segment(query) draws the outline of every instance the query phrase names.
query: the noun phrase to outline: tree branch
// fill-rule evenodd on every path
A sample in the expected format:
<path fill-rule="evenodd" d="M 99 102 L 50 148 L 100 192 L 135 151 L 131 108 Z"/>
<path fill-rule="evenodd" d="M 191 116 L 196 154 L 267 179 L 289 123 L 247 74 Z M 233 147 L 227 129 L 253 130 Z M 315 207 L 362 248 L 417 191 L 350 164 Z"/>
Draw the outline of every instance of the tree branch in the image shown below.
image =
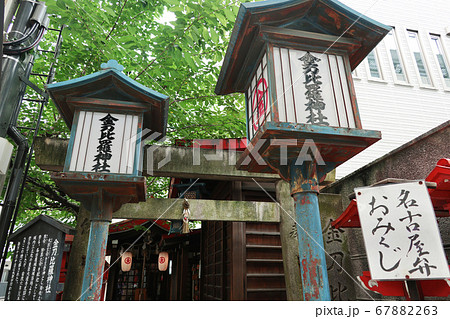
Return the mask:
<path fill-rule="evenodd" d="M 57 189 L 52 188 L 51 186 L 43 183 L 37 179 L 27 175 L 27 182 L 35 186 L 39 189 L 38 193 L 43 197 L 43 201 L 49 206 L 57 205 L 53 208 L 63 208 L 67 209 L 72 211 L 76 216 L 79 210 L 79 206 L 70 202 L 65 196 L 65 194 Z M 47 199 L 54 201 L 52 202 L 48 201 Z M 59 205 L 55 203 L 54 202 L 60 203 Z"/>
<path fill-rule="evenodd" d="M 110 31 L 106 37 L 106 39 L 107 41 L 116 27 L 120 18 L 124 8 L 127 3 L 128 0 L 125 0 L 123 6 L 122 6 L 120 11 L 114 24 Z"/>
<path fill-rule="evenodd" d="M 39 210 L 50 209 L 61 208 L 57 205 L 51 205 L 47 206 L 33 206 L 26 208 L 29 210 Z"/>

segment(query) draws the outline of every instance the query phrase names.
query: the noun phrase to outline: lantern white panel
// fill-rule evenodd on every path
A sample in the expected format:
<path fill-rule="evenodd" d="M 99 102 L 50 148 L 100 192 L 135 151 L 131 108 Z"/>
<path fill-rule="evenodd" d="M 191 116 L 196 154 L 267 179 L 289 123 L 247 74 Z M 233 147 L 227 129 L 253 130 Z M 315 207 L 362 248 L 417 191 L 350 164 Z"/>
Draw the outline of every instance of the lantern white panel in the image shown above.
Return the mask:
<path fill-rule="evenodd" d="M 256 78 L 258 77 L 254 76 L 252 80 L 251 85 L 249 89 L 248 112 L 248 124 L 249 128 L 250 136 L 253 137 L 255 133 L 255 129 L 256 125 L 253 125 L 254 114 L 253 113 L 252 108 L 253 102 L 253 98 L 254 98 L 252 93 L 253 91 L 256 87 Z"/>
<path fill-rule="evenodd" d="M 134 115 L 116 114 L 101 112 L 96 112 L 80 111 L 69 169 L 71 171 L 128 174 L 133 174 L 135 152 L 136 154 L 136 137 L 138 125 L 138 116 Z"/>
<path fill-rule="evenodd" d="M 83 171 L 85 163 L 87 149 L 89 142 L 90 131 L 92 120 L 93 112 L 80 111 L 78 121 L 74 147 L 73 149 L 70 170 L 79 171 Z"/>
<path fill-rule="evenodd" d="M 283 78 L 283 72 L 275 72 L 276 94 L 276 105 L 278 110 L 279 122 L 287 122 L 286 111 L 286 106 L 284 93 Z M 274 70 L 281 70 L 281 61 L 280 50 L 277 46 L 273 48 L 274 66 Z"/>
<path fill-rule="evenodd" d="M 321 82 L 322 94 L 323 100 L 325 104 L 325 109 L 323 112 L 327 118 L 326 120 L 329 124 L 331 126 L 347 127 L 347 121 L 341 122 L 339 120 L 339 115 L 343 112 L 339 112 L 339 108 L 345 109 L 341 106 L 342 96 L 340 100 L 335 99 L 337 95 L 340 90 L 340 87 L 335 87 L 332 82 L 332 77 L 338 77 L 343 70 L 339 69 L 335 55 L 317 55 L 322 60 L 319 63 L 319 73 L 321 76 Z M 337 73 L 332 74 L 331 69 L 331 64 L 337 64 Z M 345 110 L 343 116 L 345 119 Z M 333 63 L 329 62 L 333 61 Z M 340 93 L 342 94 L 342 90 Z"/>
<path fill-rule="evenodd" d="M 295 101 L 293 92 L 293 88 L 295 81 L 292 77 L 290 61 L 289 56 L 289 49 L 280 49 L 281 63 L 281 69 L 283 82 L 285 106 L 286 106 L 287 122 L 297 122 L 296 120 L 297 116 L 295 108 Z"/>
<path fill-rule="evenodd" d="M 270 118 L 269 91 L 269 82 L 267 68 L 267 56 L 265 54 L 257 68 L 253 77 L 247 93 L 247 110 L 249 138 L 253 137 L 260 126 L 264 124 Z"/>
<path fill-rule="evenodd" d="M 343 98 L 343 103 L 345 107 L 345 112 L 348 122 L 348 126 L 346 127 L 352 128 L 356 128 L 355 120 L 353 112 L 353 109 L 351 101 L 349 84 L 347 78 L 345 71 L 345 67 L 343 57 L 338 55 L 334 56 L 337 58 L 338 62 L 338 66 L 341 81 L 340 81 L 344 97 Z"/>
<path fill-rule="evenodd" d="M 267 93 L 268 104 L 266 108 L 265 114 L 265 118 L 264 122 L 271 121 L 271 110 L 273 106 L 274 105 L 271 105 L 269 90 L 269 81 L 267 63 L 267 55 L 265 54 L 263 58 L 263 78 L 266 79 L 267 79 L 267 85 L 266 89 Z"/>
<path fill-rule="evenodd" d="M 75 137 L 73 146 L 73 150 L 79 150 L 81 137 L 82 135 L 82 130 L 83 124 L 80 125 L 80 122 L 84 122 L 85 117 L 85 113 L 83 110 L 78 116 L 78 124 L 77 129 L 75 133 Z M 78 155 L 78 152 L 72 152 L 72 155 L 70 163 L 69 170 L 72 171 L 76 170 L 76 164 L 77 160 L 76 159 L 76 155 L 74 158 L 74 154 Z"/>
<path fill-rule="evenodd" d="M 348 127 L 348 117 L 346 114 L 346 110 L 343 103 L 339 102 L 344 100 L 344 94 L 341 83 L 341 80 L 338 62 L 336 56 L 327 56 L 329 67 L 331 84 L 333 88 L 334 94 L 334 98 L 333 102 L 338 116 L 338 126 L 343 127 Z"/>
<path fill-rule="evenodd" d="M 131 120 L 130 122 L 130 115 L 126 115 L 125 121 L 125 125 L 123 135 L 123 149 L 120 155 L 120 163 L 119 167 L 120 167 L 119 173 L 129 173 L 129 171 L 127 163 L 129 164 L 129 160 L 128 156 L 131 154 L 134 149 L 132 145 L 134 144 L 135 145 L 136 144 L 131 142 L 136 138 L 133 135 L 137 134 L 132 130 L 133 124 Z"/>
<path fill-rule="evenodd" d="M 131 135 L 129 139 L 126 143 L 125 145 L 128 150 L 123 150 L 125 151 L 123 155 L 122 155 L 125 159 L 127 155 L 127 161 L 125 165 L 127 175 L 128 174 L 132 174 L 133 172 L 135 158 L 135 154 L 137 135 L 138 118 L 137 116 L 133 116 L 128 121 L 131 126 L 130 133 L 131 131 Z"/>
<path fill-rule="evenodd" d="M 262 74 L 262 70 L 261 63 L 258 67 L 257 72 L 256 74 L 258 83 L 256 88 L 257 94 L 263 93 L 263 97 L 261 98 L 257 95 L 254 96 L 256 97 L 255 102 L 256 102 L 255 107 L 257 107 L 257 113 L 256 117 L 257 127 L 260 127 L 263 123 L 264 119 L 265 109 L 264 107 L 267 107 L 266 97 L 265 99 L 264 92 L 266 91 L 264 83 L 264 80 L 268 80 L 263 78 Z M 263 82 L 260 81 L 263 80 Z"/>
<path fill-rule="evenodd" d="M 356 127 L 344 63 L 344 57 L 339 55 L 327 54 L 282 48 L 274 48 L 274 62 L 276 91 L 280 121 L 341 127 Z M 317 109 L 310 110 L 312 105 Z M 317 86 L 311 88 L 312 83 Z"/>

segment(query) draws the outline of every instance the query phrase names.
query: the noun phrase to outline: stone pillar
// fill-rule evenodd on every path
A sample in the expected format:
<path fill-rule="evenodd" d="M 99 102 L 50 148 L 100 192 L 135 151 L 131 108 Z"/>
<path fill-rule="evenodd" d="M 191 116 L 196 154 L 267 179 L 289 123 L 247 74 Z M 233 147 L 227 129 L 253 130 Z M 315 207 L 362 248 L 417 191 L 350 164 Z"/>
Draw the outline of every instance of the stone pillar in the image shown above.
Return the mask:
<path fill-rule="evenodd" d="M 290 187 L 288 183 L 284 181 L 279 181 L 276 185 L 276 189 L 277 201 L 281 204 L 280 219 L 280 233 L 282 248 L 283 263 L 286 287 L 286 291 L 287 299 L 291 301 L 299 301 L 303 299 L 302 283 L 300 275 L 300 271 L 298 245 L 297 233 L 295 221 L 294 204 L 293 198 L 290 194 Z"/>
<path fill-rule="evenodd" d="M 66 281 L 64 287 L 63 300 L 68 301 L 74 301 L 79 299 L 81 295 L 82 289 L 83 277 L 86 259 L 87 249 L 89 240 L 90 222 L 90 212 L 81 205 L 78 213 L 77 220 L 76 231 L 71 249 Z"/>

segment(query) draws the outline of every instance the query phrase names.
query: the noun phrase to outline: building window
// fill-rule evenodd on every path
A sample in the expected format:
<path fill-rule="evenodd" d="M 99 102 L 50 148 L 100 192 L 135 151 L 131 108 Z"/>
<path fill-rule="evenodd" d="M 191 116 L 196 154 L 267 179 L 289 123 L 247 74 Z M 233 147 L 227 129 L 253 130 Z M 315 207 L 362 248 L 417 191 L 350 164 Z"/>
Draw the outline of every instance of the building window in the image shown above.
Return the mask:
<path fill-rule="evenodd" d="M 406 83 L 407 81 L 406 73 L 404 67 L 404 65 L 402 61 L 395 34 L 394 29 L 392 29 L 386 37 L 386 42 L 387 49 L 389 53 L 392 65 L 394 72 L 394 81 Z"/>
<path fill-rule="evenodd" d="M 444 53 L 440 37 L 439 35 L 430 34 L 430 36 L 432 47 L 433 54 L 436 56 L 440 70 L 447 88 L 450 88 L 450 76 L 449 72 L 448 61 L 445 56 Z"/>
<path fill-rule="evenodd" d="M 421 84 L 426 86 L 430 86 L 432 85 L 424 58 L 422 49 L 419 41 L 418 32 L 416 31 L 412 31 L 408 30 L 408 41 L 415 61 L 416 69 L 419 74 Z"/>
<path fill-rule="evenodd" d="M 373 79 L 382 80 L 382 76 L 379 62 L 378 57 L 375 50 L 372 50 L 367 56 L 366 60 L 368 68 L 368 77 L 369 79 Z"/>

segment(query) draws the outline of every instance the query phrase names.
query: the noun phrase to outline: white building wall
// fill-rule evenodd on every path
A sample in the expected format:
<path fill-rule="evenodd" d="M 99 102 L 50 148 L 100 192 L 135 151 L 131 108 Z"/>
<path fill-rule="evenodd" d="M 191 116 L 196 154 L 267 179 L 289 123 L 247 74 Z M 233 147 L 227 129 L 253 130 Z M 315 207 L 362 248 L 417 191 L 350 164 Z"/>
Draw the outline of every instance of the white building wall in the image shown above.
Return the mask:
<path fill-rule="evenodd" d="M 450 36 L 446 36 L 446 28 L 450 28 L 450 0 L 372 0 L 368 1 L 354 0 L 341 0 L 342 3 L 363 14 L 386 25 L 395 27 L 396 33 L 409 84 L 399 84 L 394 82 L 394 75 L 384 39 L 377 47 L 376 51 L 379 59 L 383 80 L 373 80 L 368 77 L 369 71 L 365 60 L 357 67 L 354 82 L 361 120 L 364 129 L 378 130 L 382 131 L 382 140 L 378 142 L 337 168 L 337 179 L 342 177 L 380 157 L 405 143 L 450 119 L 450 88 L 445 88 L 441 72 L 436 59 L 432 52 L 429 34 L 439 34 L 444 48 L 447 61 L 450 62 Z M 418 31 L 426 63 L 428 67 L 433 85 L 429 88 L 421 87 L 419 83 L 419 76 L 416 70 L 412 54 L 407 41 L 407 29 Z M 446 157 L 450 154 L 441 154 Z"/>

